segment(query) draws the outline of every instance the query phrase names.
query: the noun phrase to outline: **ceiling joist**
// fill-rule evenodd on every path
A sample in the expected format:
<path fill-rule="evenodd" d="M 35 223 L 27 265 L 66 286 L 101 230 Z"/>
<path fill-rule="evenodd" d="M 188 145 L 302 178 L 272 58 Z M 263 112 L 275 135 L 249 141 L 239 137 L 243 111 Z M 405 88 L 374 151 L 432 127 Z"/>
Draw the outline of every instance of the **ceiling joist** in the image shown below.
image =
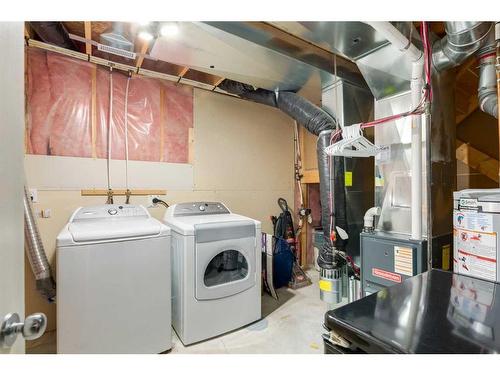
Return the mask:
<path fill-rule="evenodd" d="M 90 41 L 92 38 L 92 26 L 90 21 L 84 21 L 84 35 L 86 40 L 85 44 L 86 54 L 90 56 L 92 55 L 92 45 L 90 42 Z"/>
<path fill-rule="evenodd" d="M 475 148 L 469 144 L 457 140 L 456 159 L 463 162 L 464 164 L 486 176 L 492 180 L 498 183 L 499 181 L 499 161 L 480 151 Z"/>
<path fill-rule="evenodd" d="M 142 41 L 142 43 L 139 54 L 137 55 L 136 62 L 136 68 L 139 69 L 141 68 L 143 62 L 148 50 L 150 44 L 149 41 Z"/>

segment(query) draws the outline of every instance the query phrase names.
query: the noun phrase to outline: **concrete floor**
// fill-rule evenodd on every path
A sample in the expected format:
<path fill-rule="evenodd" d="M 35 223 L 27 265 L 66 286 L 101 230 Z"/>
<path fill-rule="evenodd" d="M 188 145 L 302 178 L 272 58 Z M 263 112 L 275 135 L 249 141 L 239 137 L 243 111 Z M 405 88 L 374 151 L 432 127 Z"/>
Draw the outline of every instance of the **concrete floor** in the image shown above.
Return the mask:
<path fill-rule="evenodd" d="M 177 354 L 209 354 L 213 353 L 224 354 L 238 353 L 243 354 L 264 354 L 268 353 L 281 354 L 323 354 L 323 345 L 321 335 L 324 331 L 322 326 L 327 305 L 319 299 L 318 278 L 318 271 L 310 270 L 308 274 L 312 281 L 312 285 L 296 290 L 284 288 L 278 290 L 279 301 L 275 300 L 267 294 L 262 295 L 262 313 L 263 319 L 250 325 L 227 334 L 186 347 L 181 344 L 174 331 L 172 350 L 168 353 Z M 28 350 L 28 354 L 52 354 L 56 352 L 55 335 L 51 334 L 54 338 L 44 344 Z"/>
<path fill-rule="evenodd" d="M 296 353 L 309 354 L 323 354 L 323 345 L 321 335 L 324 331 L 322 326 L 327 306 L 319 299 L 318 272 L 312 269 L 308 274 L 313 281 L 312 285 L 296 290 L 282 288 L 278 290 L 279 301 L 275 300 L 267 294 L 262 295 L 262 313 L 263 319 L 248 326 L 224 335 L 196 344 L 184 347 L 175 334 L 173 336 L 173 347 L 170 353 L 192 353 L 207 354 L 211 353 L 228 354 L 236 353 L 243 354 L 264 354 L 268 353 L 281 354 L 292 354 Z"/>

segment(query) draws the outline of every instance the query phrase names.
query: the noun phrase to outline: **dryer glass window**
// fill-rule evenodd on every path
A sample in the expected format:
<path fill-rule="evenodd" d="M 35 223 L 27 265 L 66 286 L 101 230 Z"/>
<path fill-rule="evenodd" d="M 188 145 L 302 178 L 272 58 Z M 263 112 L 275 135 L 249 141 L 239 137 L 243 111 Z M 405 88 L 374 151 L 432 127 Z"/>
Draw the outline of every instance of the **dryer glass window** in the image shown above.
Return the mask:
<path fill-rule="evenodd" d="M 244 279 L 248 273 L 248 264 L 243 254 L 236 250 L 227 250 L 220 253 L 213 258 L 208 265 L 205 271 L 204 278 L 204 284 L 208 287 L 224 284 L 235 281 Z"/>

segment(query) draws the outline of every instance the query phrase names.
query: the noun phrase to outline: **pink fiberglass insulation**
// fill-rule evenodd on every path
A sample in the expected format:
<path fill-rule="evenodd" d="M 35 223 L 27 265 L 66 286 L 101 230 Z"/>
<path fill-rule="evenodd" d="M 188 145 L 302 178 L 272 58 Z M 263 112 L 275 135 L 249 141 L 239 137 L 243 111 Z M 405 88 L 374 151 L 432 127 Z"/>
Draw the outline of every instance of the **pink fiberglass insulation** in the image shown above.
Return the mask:
<path fill-rule="evenodd" d="M 134 77 L 130 79 L 128 101 L 128 132 L 129 160 L 154 161 L 160 161 L 160 146 L 161 142 L 160 119 L 160 84 L 157 80 L 139 77 Z M 125 111 L 125 92 L 127 76 L 121 72 L 113 71 L 113 113 L 111 125 L 112 148 L 111 157 L 115 159 L 125 159 L 125 125 L 124 121 Z M 110 74 L 108 70 L 98 68 L 97 76 L 97 136 L 96 145 L 98 158 L 107 158 L 107 140 L 109 109 L 109 84 Z M 185 142 L 187 147 L 187 137 Z"/>
<path fill-rule="evenodd" d="M 188 149 L 185 141 L 189 139 L 189 129 L 192 128 L 193 120 L 193 88 L 186 86 L 179 87 L 163 82 L 165 92 L 164 101 L 165 115 L 164 134 L 165 138 L 164 145 L 164 159 L 170 162 L 181 163 L 188 163 Z"/>
<path fill-rule="evenodd" d="M 28 150 L 34 154 L 90 157 L 91 153 L 90 104 L 91 100 L 91 75 L 92 65 L 86 62 L 59 55 L 28 49 L 28 56 L 28 132 Z"/>
<path fill-rule="evenodd" d="M 91 118 L 92 76 L 93 64 L 54 53 L 28 48 L 27 113 L 27 153 L 50 155 L 88 157 L 92 157 L 92 133 Z M 163 152 L 163 162 L 188 163 L 189 128 L 193 127 L 193 91 L 190 87 L 174 85 L 161 80 L 137 76 L 133 76 L 130 81 L 128 101 L 128 129 L 129 159 L 143 161 L 161 161 Z M 127 75 L 116 69 L 113 73 L 113 113 L 111 125 L 112 145 L 112 159 L 125 159 L 125 125 L 124 121 L 125 91 Z M 96 153 L 98 158 L 107 158 L 107 139 L 109 108 L 109 70 L 103 67 L 96 67 Z M 165 91 L 164 102 L 160 103 L 160 93 L 162 86 Z M 161 140 L 163 126 L 163 151 Z"/>

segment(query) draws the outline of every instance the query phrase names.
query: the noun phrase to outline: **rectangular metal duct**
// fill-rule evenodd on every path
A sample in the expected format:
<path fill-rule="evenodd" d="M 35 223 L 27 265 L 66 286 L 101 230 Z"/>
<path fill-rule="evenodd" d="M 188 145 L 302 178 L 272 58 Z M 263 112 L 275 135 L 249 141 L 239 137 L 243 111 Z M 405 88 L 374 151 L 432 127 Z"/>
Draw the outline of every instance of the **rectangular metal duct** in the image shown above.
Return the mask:
<path fill-rule="evenodd" d="M 346 249 L 348 254 L 360 265 L 360 234 L 363 228 L 363 218 L 366 211 L 374 205 L 374 158 L 350 158 L 346 157 L 343 162 L 346 175 L 346 204 L 349 238 Z M 341 126 L 373 120 L 374 99 L 368 88 L 357 86 L 343 80 L 339 80 L 322 90 L 322 108 L 337 118 Z M 373 138 L 373 134 L 367 134 L 369 138 Z"/>

